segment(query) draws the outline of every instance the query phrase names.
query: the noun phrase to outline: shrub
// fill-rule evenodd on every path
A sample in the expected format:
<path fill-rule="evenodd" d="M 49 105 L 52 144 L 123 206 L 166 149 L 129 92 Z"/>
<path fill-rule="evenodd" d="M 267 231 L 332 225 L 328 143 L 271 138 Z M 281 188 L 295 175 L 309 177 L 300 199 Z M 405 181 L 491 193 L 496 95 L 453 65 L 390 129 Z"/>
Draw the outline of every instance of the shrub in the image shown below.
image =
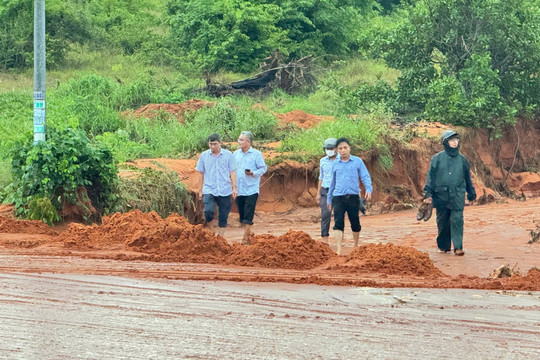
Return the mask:
<path fill-rule="evenodd" d="M 61 210 L 61 199 L 75 205 L 78 201 L 77 190 L 81 187 L 85 187 L 92 204 L 98 211 L 107 213 L 114 207 L 116 199 L 115 190 L 117 183 L 117 167 L 109 150 L 100 144 L 90 142 L 83 131 L 69 128 L 61 129 L 47 127 L 47 142 L 40 141 L 34 146 L 33 139 L 29 138 L 15 149 L 12 155 L 12 175 L 13 181 L 8 188 L 8 195 L 5 200 L 14 204 L 18 215 L 25 217 L 31 216 L 29 204 L 34 200 L 34 204 L 38 204 L 37 199 L 48 198 L 57 210 Z M 43 214 L 50 217 L 48 212 Z"/>
<path fill-rule="evenodd" d="M 156 211 L 163 219 L 173 213 L 184 215 L 184 209 L 192 209 L 194 205 L 190 196 L 184 184 L 180 182 L 177 173 L 154 170 L 149 168 L 145 168 L 138 173 L 136 177 L 120 178 L 119 187 L 119 202 L 116 210 L 122 212 L 127 212 L 134 209 L 138 209 L 144 212 Z"/>

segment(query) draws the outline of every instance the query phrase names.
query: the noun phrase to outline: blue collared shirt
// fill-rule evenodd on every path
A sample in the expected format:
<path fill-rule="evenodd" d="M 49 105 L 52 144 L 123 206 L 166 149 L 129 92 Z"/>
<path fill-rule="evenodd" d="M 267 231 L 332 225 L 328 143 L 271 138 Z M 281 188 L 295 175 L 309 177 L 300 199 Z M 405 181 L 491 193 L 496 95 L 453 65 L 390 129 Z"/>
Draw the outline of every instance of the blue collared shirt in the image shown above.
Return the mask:
<path fill-rule="evenodd" d="M 329 189 L 331 182 L 331 177 L 332 169 L 333 165 L 336 160 L 339 160 L 339 155 L 337 155 L 333 160 L 326 156 L 320 159 L 320 167 L 319 180 L 322 180 L 321 187 Z"/>
<path fill-rule="evenodd" d="M 234 152 L 234 158 L 238 167 L 237 175 L 238 189 L 238 195 L 243 196 L 247 196 L 259 193 L 260 180 L 262 175 L 267 172 L 267 167 L 264 161 L 262 153 L 251 146 L 245 154 L 240 148 Z M 249 176 L 244 173 L 246 169 L 248 169 L 255 174 L 253 176 Z"/>
<path fill-rule="evenodd" d="M 361 179 L 367 193 L 372 193 L 371 177 L 362 159 L 356 156 L 351 155 L 348 161 L 345 162 L 340 159 L 334 162 L 332 170 L 331 183 L 327 197 L 327 203 L 330 204 L 334 196 L 352 195 L 360 195 L 360 188 L 359 179 Z"/>
<path fill-rule="evenodd" d="M 237 166 L 231 151 L 225 149 L 221 149 L 220 153 L 216 156 L 212 154 L 210 148 L 201 154 L 196 166 L 196 170 L 204 174 L 203 194 L 210 194 L 216 196 L 228 196 L 232 194 L 232 190 L 230 174 L 236 170 Z"/>

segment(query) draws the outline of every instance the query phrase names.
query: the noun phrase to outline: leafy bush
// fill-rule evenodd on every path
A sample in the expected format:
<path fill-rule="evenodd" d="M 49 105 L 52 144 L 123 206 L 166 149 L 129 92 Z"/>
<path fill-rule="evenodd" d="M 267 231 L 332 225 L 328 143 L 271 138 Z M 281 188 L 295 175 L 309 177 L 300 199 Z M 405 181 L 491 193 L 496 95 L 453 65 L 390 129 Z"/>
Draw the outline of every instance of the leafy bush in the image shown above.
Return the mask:
<path fill-rule="evenodd" d="M 364 53 L 383 58 L 391 67 L 401 70 L 396 96 L 400 111 L 424 111 L 438 119 L 470 126 L 487 126 L 498 132 L 505 124 L 514 122 L 512 117 L 517 110 L 526 113 L 539 110 L 540 88 L 539 68 L 540 58 L 540 44 L 537 40 L 537 35 L 540 31 L 540 8 L 535 0 L 495 0 L 491 1 L 477 0 L 420 0 L 404 7 L 387 18 L 386 25 L 381 19 L 374 20 L 375 27 L 363 33 L 359 42 Z M 461 111 L 466 113 L 458 120 Z"/>
<path fill-rule="evenodd" d="M 34 15 L 33 6 L 34 2 L 25 0 L 11 0 L 0 3 L 0 52 L 0 68 L 25 68 L 33 65 L 33 19 Z M 61 63 L 64 59 L 70 43 L 83 43 L 89 36 L 90 27 L 86 13 L 80 11 L 80 2 L 60 0 L 49 0 L 45 2 L 46 12 L 46 38 L 47 62 L 49 66 Z"/>
<path fill-rule="evenodd" d="M 231 0 L 220 1 L 206 0 L 200 1 L 170 0 L 168 4 L 168 13 L 170 17 L 172 41 L 176 43 L 180 51 L 186 51 L 192 60 L 207 70 L 227 69 L 246 72 L 254 70 L 264 57 L 268 57 L 275 48 L 283 54 L 296 58 L 309 54 L 320 55 L 328 54 L 337 55 L 344 55 L 354 48 L 361 18 L 374 5 L 374 1 L 334 0 L 325 1 L 315 0 L 289 0 L 267 1 Z"/>
<path fill-rule="evenodd" d="M 515 109 L 505 104 L 499 93 L 500 89 L 497 85 L 500 80 L 497 73 L 490 67 L 490 58 L 489 54 L 478 55 L 474 54 L 467 62 L 464 68 L 460 70 L 456 77 L 444 76 L 431 83 L 429 90 L 431 95 L 426 107 L 426 114 L 435 120 L 447 122 L 456 125 L 501 129 L 505 124 L 514 122 Z"/>
<path fill-rule="evenodd" d="M 338 97 L 340 104 L 339 112 L 343 114 L 370 113 L 381 105 L 384 109 L 392 110 L 395 106 L 395 91 L 386 81 L 378 80 L 372 85 L 365 82 L 360 83 L 360 85 L 354 88 L 343 85 L 337 81 L 335 77 L 331 76 L 322 83 L 322 87 L 334 92 Z"/>
<path fill-rule="evenodd" d="M 36 196 L 31 199 L 28 204 L 28 213 L 27 217 L 31 220 L 41 220 L 47 224 L 52 226 L 56 222 L 60 221 L 61 219 L 56 208 L 52 203 L 50 198 Z"/>
<path fill-rule="evenodd" d="M 180 182 L 176 173 L 172 172 L 166 172 L 145 168 L 135 177 L 124 178 L 120 178 L 119 189 L 119 204 L 116 211 L 127 212 L 134 209 L 138 209 L 144 212 L 155 211 L 164 218 L 175 212 L 184 216 L 184 209 L 190 209 L 194 206 L 190 197 L 184 184 Z"/>
<path fill-rule="evenodd" d="M 133 160 L 140 158 L 145 158 L 150 156 L 150 149 L 148 145 L 135 142 L 130 140 L 126 131 L 121 129 L 113 133 L 106 132 L 101 135 L 96 136 L 95 140 L 104 145 L 112 152 L 115 160 L 120 163 Z"/>
<path fill-rule="evenodd" d="M 114 207 L 116 199 L 115 190 L 117 183 L 117 167 L 109 150 L 99 144 L 91 143 L 82 130 L 75 130 L 70 128 L 62 129 L 47 127 L 47 142 L 40 141 L 35 146 L 31 137 L 15 149 L 12 159 L 12 174 L 13 182 L 8 188 L 8 195 L 5 200 L 14 204 L 18 215 L 25 217 L 30 215 L 29 203 L 33 200 L 43 198 L 49 198 L 57 210 L 61 210 L 61 200 L 74 204 L 78 202 L 77 191 L 80 187 L 86 187 L 90 199 L 95 208 L 106 213 Z"/>

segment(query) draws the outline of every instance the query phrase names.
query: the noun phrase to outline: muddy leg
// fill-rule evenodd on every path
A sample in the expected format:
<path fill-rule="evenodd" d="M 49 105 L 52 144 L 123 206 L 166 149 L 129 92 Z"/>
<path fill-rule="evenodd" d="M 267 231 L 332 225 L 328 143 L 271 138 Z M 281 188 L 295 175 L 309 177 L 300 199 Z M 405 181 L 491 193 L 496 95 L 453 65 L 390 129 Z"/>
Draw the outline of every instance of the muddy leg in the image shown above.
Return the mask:
<path fill-rule="evenodd" d="M 439 249 L 442 251 L 450 251 L 451 249 L 450 214 L 451 213 L 449 209 L 436 209 L 436 220 L 438 228 L 437 244 Z"/>
<path fill-rule="evenodd" d="M 463 249 L 463 228 L 464 226 L 463 211 L 457 210 L 452 210 L 450 216 L 450 227 L 451 239 L 454 247 L 454 251 Z"/>

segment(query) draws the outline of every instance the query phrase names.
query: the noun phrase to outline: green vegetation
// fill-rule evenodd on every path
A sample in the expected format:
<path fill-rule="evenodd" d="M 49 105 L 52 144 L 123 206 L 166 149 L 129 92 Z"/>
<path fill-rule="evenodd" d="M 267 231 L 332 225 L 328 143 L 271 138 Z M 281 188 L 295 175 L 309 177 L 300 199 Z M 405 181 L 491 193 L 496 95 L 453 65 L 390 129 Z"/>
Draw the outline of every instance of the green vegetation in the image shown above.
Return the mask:
<path fill-rule="evenodd" d="M 360 41 L 362 51 L 369 56 L 384 59 L 388 65 L 401 71 L 393 103 L 389 104 L 393 110 L 402 113 L 420 111 L 430 118 L 452 124 L 493 129 L 495 136 L 499 134 L 504 126 L 513 123 L 516 114 L 529 115 L 539 111 L 540 87 L 540 43 L 537 38 L 540 33 L 540 6 L 537 0 L 467 0 L 419 0 L 409 6 L 405 6 L 388 17 L 393 21 L 383 22 L 381 18 L 374 18 L 372 27 L 367 28 Z"/>
<path fill-rule="evenodd" d="M 35 211 L 36 207 L 49 205 L 39 199 L 48 198 L 57 210 L 61 209 L 63 201 L 80 206 L 85 206 L 85 199 L 81 199 L 81 193 L 79 189 L 84 186 L 94 207 L 102 212 L 107 212 L 114 208 L 116 199 L 115 188 L 117 184 L 117 165 L 109 150 L 97 143 L 91 142 L 83 131 L 69 128 L 59 129 L 50 126 L 47 130 L 47 142 L 38 142 L 34 147 L 33 139 L 29 137 L 26 141 L 15 147 L 12 160 L 12 168 L 13 182 L 8 188 L 6 201 L 14 204 L 18 215 L 27 217 L 37 213 L 42 213 L 46 211 Z M 33 204 L 32 209 L 28 204 Z"/>
<path fill-rule="evenodd" d="M 226 0 L 222 1 L 152 0 L 47 0 L 47 118 L 49 142 L 32 147 L 32 2 L 21 0 L 0 1 L 0 169 L 0 200 L 14 202 L 20 215 L 52 222 L 57 218 L 51 207 L 60 211 L 60 196 L 77 203 L 77 187 L 86 186 L 93 205 L 104 212 L 135 207 L 134 202 L 153 203 L 144 208 L 172 211 L 172 205 L 156 205 L 164 195 L 144 199 L 144 181 L 167 182 L 169 178 L 147 180 L 160 175 L 143 173 L 140 183 L 125 181 L 118 188 L 114 174 L 117 163 L 140 158 L 163 157 L 188 158 L 206 148 L 205 140 L 208 134 L 218 131 L 226 141 L 235 141 L 240 131 L 251 130 L 259 141 L 283 140 L 279 149 L 304 162 L 321 154 L 320 144 L 327 137 L 349 136 L 357 151 L 377 152 L 382 169 L 391 168 L 392 157 L 386 144 L 389 137 L 400 139 L 387 125 L 397 113 L 401 121 L 434 120 L 461 126 L 488 128 L 495 137 L 517 117 L 538 117 L 540 93 L 540 6 L 536 0 L 419 0 L 406 2 L 397 0 Z M 313 70 L 320 83 L 315 92 L 291 95 L 277 88 L 263 94 L 210 98 L 200 91 L 207 75 L 220 84 L 251 77 L 261 61 L 277 49 L 287 62 L 312 54 L 315 59 Z M 214 106 L 187 113 L 182 120 L 164 111 L 152 118 L 130 116 L 131 110 L 150 103 L 178 103 L 197 97 L 213 102 Z M 336 121 L 325 121 L 313 129 L 278 128 L 275 114 L 298 109 L 315 115 L 333 115 Z"/>
<path fill-rule="evenodd" d="M 387 145 L 382 141 L 382 137 L 388 133 L 388 124 L 391 119 L 390 115 L 380 111 L 365 115 L 350 118 L 343 116 L 338 117 L 335 121 L 323 121 L 316 127 L 300 132 L 294 132 L 288 135 L 282 142 L 279 150 L 292 152 L 304 156 L 307 160 L 320 156 L 322 145 L 325 139 L 332 137 L 336 138 L 343 137 L 348 137 L 351 143 L 353 153 L 360 151 L 368 151 L 372 149 L 377 149 L 386 155 L 390 155 Z M 391 168 L 391 155 L 389 164 L 387 156 L 380 158 L 382 167 L 386 169 Z"/>
<path fill-rule="evenodd" d="M 120 178 L 119 187 L 119 203 L 116 210 L 122 212 L 126 212 L 134 209 L 138 209 L 144 212 L 155 211 L 164 218 L 173 213 L 177 213 L 184 216 L 184 209 L 193 209 L 194 205 L 191 198 L 188 193 L 185 185 L 180 182 L 176 173 L 160 171 L 147 168 L 142 170 L 134 177 L 124 178 Z"/>

